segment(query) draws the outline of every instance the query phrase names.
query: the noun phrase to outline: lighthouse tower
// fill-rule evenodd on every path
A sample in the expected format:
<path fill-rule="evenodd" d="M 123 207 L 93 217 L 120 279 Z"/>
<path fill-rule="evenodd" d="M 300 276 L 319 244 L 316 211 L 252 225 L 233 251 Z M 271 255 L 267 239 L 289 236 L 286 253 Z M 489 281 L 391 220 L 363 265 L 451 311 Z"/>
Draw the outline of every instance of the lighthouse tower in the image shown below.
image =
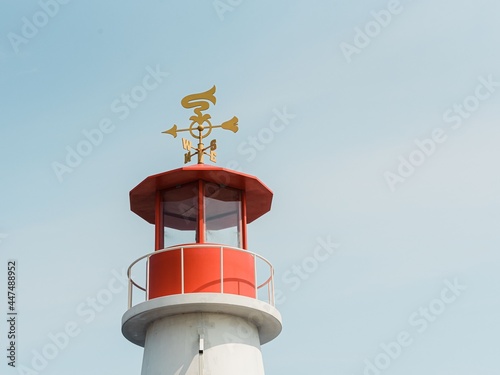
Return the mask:
<path fill-rule="evenodd" d="M 188 131 L 200 141 L 195 148 L 184 138 L 183 145 L 186 150 L 185 161 L 189 161 L 192 156 L 198 155 L 197 164 L 149 176 L 130 192 L 131 210 L 155 227 L 155 250 L 133 262 L 129 269 L 129 306 L 122 319 L 122 333 L 130 342 L 144 347 L 142 375 L 257 375 L 264 374 L 261 346 L 278 336 L 282 328 L 281 317 L 274 305 L 274 271 L 270 262 L 260 255 L 247 249 L 247 225 L 270 210 L 273 193 L 256 177 L 227 169 L 203 164 L 203 154 L 215 161 L 216 140 L 205 148 L 202 141 L 216 127 L 237 132 L 237 117 L 217 126 L 212 126 L 209 115 L 201 113 L 208 108 L 207 102 L 215 103 L 215 85 L 210 91 L 185 97 L 181 103 L 186 108 L 196 108 L 189 129 L 178 130 L 176 125 L 166 133 L 177 137 L 177 132 Z"/>

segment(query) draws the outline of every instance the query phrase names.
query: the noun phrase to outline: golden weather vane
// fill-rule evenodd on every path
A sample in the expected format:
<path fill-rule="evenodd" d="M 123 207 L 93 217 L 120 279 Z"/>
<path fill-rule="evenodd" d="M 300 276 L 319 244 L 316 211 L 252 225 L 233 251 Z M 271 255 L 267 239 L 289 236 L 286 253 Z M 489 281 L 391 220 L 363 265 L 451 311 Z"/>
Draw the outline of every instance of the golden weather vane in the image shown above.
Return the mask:
<path fill-rule="evenodd" d="M 190 117 L 191 123 L 189 127 L 185 129 L 180 129 L 174 124 L 172 128 L 161 133 L 172 135 L 175 139 L 178 132 L 189 131 L 191 136 L 198 139 L 198 146 L 193 148 L 191 140 L 182 138 L 183 148 L 188 151 L 185 155 L 185 164 L 191 161 L 192 156 L 198 155 L 198 164 L 203 164 L 203 159 L 204 155 L 209 156 L 212 162 L 216 163 L 216 151 L 217 145 L 215 139 L 211 141 L 209 146 L 205 147 L 203 143 L 203 139 L 210 135 L 214 128 L 220 128 L 231 131 L 235 133 L 238 131 L 238 118 L 235 116 L 231 119 L 215 126 L 210 121 L 212 115 L 201 113 L 208 109 L 211 103 L 216 105 L 216 99 L 214 95 L 216 89 L 215 84 L 210 90 L 200 93 L 188 95 L 182 99 L 181 103 L 183 107 L 187 109 L 194 108 L 195 115 Z M 193 153 L 191 150 L 195 150 Z"/>

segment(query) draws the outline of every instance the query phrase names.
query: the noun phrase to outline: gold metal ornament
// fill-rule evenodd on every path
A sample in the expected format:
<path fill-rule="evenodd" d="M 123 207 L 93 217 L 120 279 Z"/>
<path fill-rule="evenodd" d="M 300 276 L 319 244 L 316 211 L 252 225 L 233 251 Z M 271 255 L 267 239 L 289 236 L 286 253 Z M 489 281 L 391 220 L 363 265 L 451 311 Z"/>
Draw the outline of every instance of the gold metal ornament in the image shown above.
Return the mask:
<path fill-rule="evenodd" d="M 202 93 L 192 94 L 185 97 L 181 100 L 182 106 L 187 109 L 194 108 L 194 115 L 189 118 L 192 122 L 188 128 L 180 129 L 174 124 L 172 128 L 161 133 L 172 135 L 175 139 L 179 132 L 189 131 L 192 137 L 198 139 L 198 147 L 193 147 L 192 143 L 189 139 L 182 138 L 183 148 L 188 152 L 185 154 L 184 163 L 190 162 L 192 157 L 198 155 L 198 164 L 203 164 L 204 155 L 209 156 L 212 162 L 216 163 L 216 153 L 217 145 L 215 139 L 211 141 L 209 146 L 205 147 L 203 143 L 203 139 L 209 136 L 214 128 L 221 128 L 225 130 L 229 130 L 235 133 L 238 131 L 238 118 L 235 116 L 229 120 L 224 122 L 219 125 L 212 125 L 211 121 L 211 115 L 202 112 L 209 109 L 211 103 L 215 105 L 216 101 L 215 94 L 216 89 L 215 85 L 210 89 Z"/>

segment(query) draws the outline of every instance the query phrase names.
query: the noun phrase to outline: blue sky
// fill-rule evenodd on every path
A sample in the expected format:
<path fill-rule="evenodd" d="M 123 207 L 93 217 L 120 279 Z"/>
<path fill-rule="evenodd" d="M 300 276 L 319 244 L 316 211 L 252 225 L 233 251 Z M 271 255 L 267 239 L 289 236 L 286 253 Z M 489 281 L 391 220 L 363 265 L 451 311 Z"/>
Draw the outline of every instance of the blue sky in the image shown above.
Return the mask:
<path fill-rule="evenodd" d="M 126 293 L 119 275 L 133 260 L 153 250 L 153 228 L 129 210 L 128 192 L 147 176 L 183 165 L 181 141 L 160 133 L 175 124 L 187 123 L 190 113 L 179 105 L 184 96 L 217 86 L 217 104 L 209 110 L 214 119 L 223 121 L 235 115 L 239 117 L 239 133 L 218 133 L 218 164 L 256 175 L 274 191 L 273 210 L 250 226 L 249 248 L 267 258 L 275 265 L 284 330 L 277 339 L 263 347 L 264 363 L 268 374 L 328 373 L 343 375 L 373 374 L 440 375 L 499 374 L 499 272 L 500 178 L 498 172 L 500 129 L 499 3 L 492 0 L 460 1 L 248 1 L 118 2 L 40 0 L 21 3 L 3 0 L 0 15 L 0 155 L 2 178 L 0 201 L 0 287 L 5 288 L 8 259 L 17 260 L 18 325 L 17 364 L 40 374 L 139 373 L 143 352 L 120 334 L 121 315 L 126 311 Z M 34 370 L 33 359 L 64 329 L 75 335 L 52 358 Z M 67 156 L 101 126 L 102 137 L 69 166 Z M 338 250 L 318 260 L 316 248 L 326 241 L 338 243 Z M 91 307 L 92 299 L 111 288 L 114 292 L 105 306 Z M 0 322 L 0 342 L 7 344 L 6 312 Z M 7 366 L 5 357 L 0 362 L 4 374 L 24 373 Z M 124 104 L 124 95 L 145 94 L 130 105 Z M 4 295 L 0 310 L 7 311 L 7 301 Z M 279 129 L 269 125 L 278 116 Z M 149 89 L 137 89 L 147 79 Z M 57 173 L 54 164 L 67 167 Z"/>

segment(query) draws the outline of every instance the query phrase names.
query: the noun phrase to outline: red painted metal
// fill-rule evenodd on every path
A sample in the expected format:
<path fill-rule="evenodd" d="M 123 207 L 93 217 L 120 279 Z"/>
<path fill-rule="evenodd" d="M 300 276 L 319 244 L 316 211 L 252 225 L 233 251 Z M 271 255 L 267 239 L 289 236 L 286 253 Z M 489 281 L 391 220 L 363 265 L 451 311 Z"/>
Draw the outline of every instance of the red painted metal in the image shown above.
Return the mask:
<path fill-rule="evenodd" d="M 241 200 L 242 204 L 241 211 L 241 225 L 242 229 L 240 233 L 241 233 L 242 239 L 242 248 L 244 249 L 248 249 L 248 245 L 247 226 L 247 207 L 246 192 L 242 192 Z"/>
<path fill-rule="evenodd" d="M 254 298 L 256 294 L 256 290 L 254 264 L 254 257 L 250 254 L 235 250 L 229 249 L 225 249 L 223 262 L 224 272 L 224 293 L 241 295 Z"/>
<path fill-rule="evenodd" d="M 247 209 L 247 222 L 250 223 L 270 210 L 273 192 L 257 178 L 253 176 L 239 172 L 219 167 L 200 164 L 190 166 L 185 167 L 151 176 L 148 177 L 134 188 L 130 193 L 131 210 L 151 224 L 155 224 L 155 201 L 156 191 L 173 187 L 194 181 L 201 180 L 238 189 L 246 193 Z"/>
<path fill-rule="evenodd" d="M 184 293 L 220 293 L 222 289 L 226 294 L 234 294 L 256 298 L 256 287 L 254 258 L 251 254 L 229 248 L 223 249 L 223 273 L 221 271 L 221 246 L 214 244 L 206 244 L 206 247 L 184 248 Z M 150 263 L 148 299 L 183 293 L 181 287 L 182 283 L 181 274 L 181 251 L 180 247 L 171 251 L 152 256 L 149 261 Z M 221 280 L 221 274 L 223 274 L 223 280 Z M 220 286 L 223 281 L 223 288 Z"/>
<path fill-rule="evenodd" d="M 157 190 L 155 198 L 155 250 L 159 250 L 164 248 L 164 235 L 163 214 L 163 206 L 162 202 L 161 191 Z"/>
<path fill-rule="evenodd" d="M 197 242 L 200 243 L 205 243 L 205 218 L 204 195 L 204 182 L 203 180 L 199 180 L 198 189 L 198 231 L 197 229 L 198 237 Z"/>
<path fill-rule="evenodd" d="M 180 249 L 159 254 L 150 258 L 149 263 L 148 292 L 148 299 L 181 293 L 181 253 Z"/>

